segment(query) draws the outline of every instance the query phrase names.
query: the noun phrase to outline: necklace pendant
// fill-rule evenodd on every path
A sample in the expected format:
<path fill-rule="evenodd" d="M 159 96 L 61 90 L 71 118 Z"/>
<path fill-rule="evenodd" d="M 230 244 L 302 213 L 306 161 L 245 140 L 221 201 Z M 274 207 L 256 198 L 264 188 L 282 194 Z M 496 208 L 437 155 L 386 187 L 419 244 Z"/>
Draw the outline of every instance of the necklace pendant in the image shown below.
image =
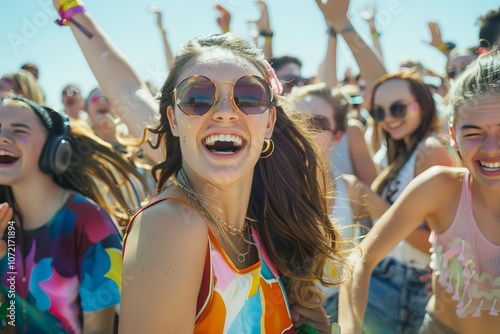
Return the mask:
<path fill-rule="evenodd" d="M 244 254 L 238 254 L 238 260 L 241 264 L 242 263 L 245 261 L 246 257 L 246 255 Z"/>

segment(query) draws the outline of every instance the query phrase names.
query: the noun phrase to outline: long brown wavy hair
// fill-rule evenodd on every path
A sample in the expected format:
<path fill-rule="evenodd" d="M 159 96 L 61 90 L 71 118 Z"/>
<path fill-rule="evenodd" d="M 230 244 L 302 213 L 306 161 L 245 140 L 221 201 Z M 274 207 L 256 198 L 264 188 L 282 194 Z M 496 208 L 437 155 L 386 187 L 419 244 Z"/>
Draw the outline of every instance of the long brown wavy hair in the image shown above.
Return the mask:
<path fill-rule="evenodd" d="M 432 132 L 441 132 L 440 122 L 437 116 L 437 108 L 432 93 L 425 83 L 417 77 L 414 73 L 402 72 L 387 74 L 381 77 L 374 86 L 371 98 L 371 106 L 374 106 L 376 92 L 379 87 L 385 83 L 392 80 L 399 80 L 407 82 L 411 94 L 420 107 L 421 115 L 421 122 L 417 129 L 411 135 L 411 142 L 407 145 L 403 139 L 399 140 L 392 139 L 388 132 L 382 130 L 383 135 L 387 145 L 387 156 L 389 165 L 379 176 L 375 181 L 375 188 L 378 193 L 381 193 L 388 181 L 395 177 L 411 156 L 421 141 Z M 378 129 L 374 128 L 374 133 L 378 133 Z"/>
<path fill-rule="evenodd" d="M 274 153 L 268 159 L 259 159 L 254 170 L 253 182 L 247 215 L 251 220 L 251 224 L 260 234 L 273 263 L 280 273 L 291 297 L 299 303 L 309 307 L 318 305 L 324 300 L 324 295 L 315 283 L 319 281 L 328 287 L 335 284 L 325 271 L 328 262 L 342 267 L 344 260 L 341 254 L 340 236 L 330 220 L 327 205 L 325 168 L 321 163 L 315 144 L 304 128 L 300 127 L 286 115 L 279 97 L 275 96 L 273 103 L 277 111 L 277 118 L 272 139 L 275 145 Z M 179 171 L 182 166 L 179 138 L 173 136 L 166 113 L 167 106 L 174 107 L 173 92 L 184 69 L 203 53 L 211 49 L 222 49 L 248 61 L 255 66 L 266 80 L 271 81 L 263 61 L 265 56 L 253 43 L 232 34 L 223 35 L 213 35 L 188 41 L 180 50 L 171 67 L 169 76 L 161 90 L 160 103 L 160 121 L 157 127 L 150 131 L 158 135 L 158 141 L 153 146 L 157 148 L 161 145 L 165 152 L 166 160 L 153 167 L 158 191 Z"/>

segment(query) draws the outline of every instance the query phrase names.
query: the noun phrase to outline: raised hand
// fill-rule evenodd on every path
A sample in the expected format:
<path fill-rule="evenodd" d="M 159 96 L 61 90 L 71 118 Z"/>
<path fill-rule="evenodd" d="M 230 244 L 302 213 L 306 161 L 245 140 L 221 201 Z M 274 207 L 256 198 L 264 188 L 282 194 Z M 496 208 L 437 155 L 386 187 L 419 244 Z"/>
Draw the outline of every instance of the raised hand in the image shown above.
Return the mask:
<path fill-rule="evenodd" d="M 7 252 L 7 246 L 8 246 L 5 240 L 4 241 L 4 236 L 9 229 L 8 230 L 9 223 L 12 219 L 13 211 L 6 202 L 2 204 L 0 204 L 0 260 L 4 257 Z"/>
<path fill-rule="evenodd" d="M 224 33 L 228 32 L 230 29 L 231 14 L 223 7 L 218 4 L 214 7 L 219 11 L 219 15 L 217 18 L 217 23 L 221 29 Z"/>
<path fill-rule="evenodd" d="M 350 0 L 315 0 L 317 4 L 324 16 L 326 21 L 329 26 L 333 26 L 335 30 L 339 31 L 345 27 L 349 22 L 347 17 L 347 13 L 349 6 Z"/>
<path fill-rule="evenodd" d="M 258 2 L 257 0 L 257 5 L 259 6 L 261 13 L 260 17 L 256 20 L 254 21 L 250 21 L 255 23 L 258 31 L 272 32 L 272 30 L 270 26 L 270 22 L 266 3 L 263 1 L 259 0 Z"/>
<path fill-rule="evenodd" d="M 428 27 L 431 34 L 431 41 L 427 43 L 437 48 L 443 43 L 442 37 L 439 25 L 435 22 L 428 22 Z"/>

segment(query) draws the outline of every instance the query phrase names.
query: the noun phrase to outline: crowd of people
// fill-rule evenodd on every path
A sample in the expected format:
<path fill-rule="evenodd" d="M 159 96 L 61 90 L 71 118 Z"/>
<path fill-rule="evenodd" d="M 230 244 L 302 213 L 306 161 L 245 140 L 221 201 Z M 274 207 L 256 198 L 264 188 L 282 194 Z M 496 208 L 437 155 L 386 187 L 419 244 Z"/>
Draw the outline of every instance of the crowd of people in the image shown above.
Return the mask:
<path fill-rule="evenodd" d="M 38 83 L 38 65 L 29 63 L 0 76 L 0 333 L 339 333 L 494 333 L 500 326 L 500 87 L 500 7 L 481 16 L 477 45 L 462 50 L 443 40 L 438 24 L 430 21 L 431 45 L 448 59 L 442 75 L 425 69 L 418 60 L 402 59 L 399 71 L 387 73 L 373 13 L 368 18 L 372 41 L 364 41 L 348 17 L 349 0 L 315 1 L 326 22 L 328 42 L 324 59 L 315 76 L 307 79 L 301 73 L 302 61 L 294 56 L 273 54 L 273 31 L 266 2 L 257 1 L 261 12 L 255 36 L 240 36 L 231 32 L 231 12 L 217 4 L 220 33 L 189 39 L 173 55 L 160 10 L 154 9 L 169 72 L 162 87 L 155 87 L 142 79 L 79 0 L 53 0 L 54 9 L 60 16 L 59 24 L 69 26 L 99 85 L 84 98 L 77 82 L 68 82 L 60 94 L 64 110 L 58 111 L 45 104 L 43 90 Z M 360 71 L 356 76 L 349 68 L 340 79 L 337 70 L 337 41 L 342 38 L 352 51 Z M 439 86 L 423 81 L 428 75 L 439 78 Z"/>

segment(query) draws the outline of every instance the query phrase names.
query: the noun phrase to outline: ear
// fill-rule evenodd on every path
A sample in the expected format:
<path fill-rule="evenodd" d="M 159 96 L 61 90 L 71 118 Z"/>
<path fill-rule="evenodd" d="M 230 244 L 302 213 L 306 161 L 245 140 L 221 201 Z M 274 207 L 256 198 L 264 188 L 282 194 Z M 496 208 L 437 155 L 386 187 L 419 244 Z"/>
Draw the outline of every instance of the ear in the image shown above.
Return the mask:
<path fill-rule="evenodd" d="M 169 122 L 170 128 L 173 135 L 173 136 L 178 137 L 179 137 L 179 133 L 178 128 L 177 118 L 175 114 L 174 108 L 171 107 L 173 106 L 167 106 L 166 111 L 166 115 Z"/>
<path fill-rule="evenodd" d="M 449 126 L 450 139 L 450 143 L 451 147 L 457 151 L 459 151 L 458 145 L 457 144 L 456 135 L 453 124 L 450 123 Z"/>
<path fill-rule="evenodd" d="M 276 121 L 277 115 L 277 111 L 275 106 L 271 106 L 269 109 L 268 116 L 268 120 L 266 128 L 266 132 L 265 137 L 267 138 L 271 138 L 273 133 Z"/>

